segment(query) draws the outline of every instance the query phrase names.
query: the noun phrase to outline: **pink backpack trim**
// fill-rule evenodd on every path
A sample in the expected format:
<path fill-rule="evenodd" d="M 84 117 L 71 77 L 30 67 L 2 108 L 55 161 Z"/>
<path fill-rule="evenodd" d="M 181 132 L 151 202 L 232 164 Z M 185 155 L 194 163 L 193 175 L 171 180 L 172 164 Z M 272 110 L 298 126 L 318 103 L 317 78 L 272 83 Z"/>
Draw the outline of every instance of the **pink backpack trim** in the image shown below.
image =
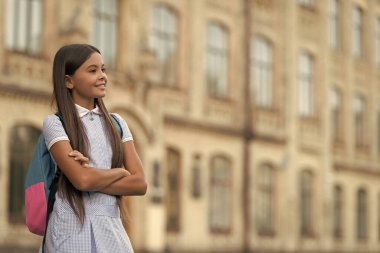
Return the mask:
<path fill-rule="evenodd" d="M 40 235 L 44 235 L 46 223 L 46 215 L 47 205 L 44 186 L 44 182 L 39 182 L 39 183 L 32 185 L 25 190 L 25 199 L 26 221 L 27 226 L 31 232 Z"/>

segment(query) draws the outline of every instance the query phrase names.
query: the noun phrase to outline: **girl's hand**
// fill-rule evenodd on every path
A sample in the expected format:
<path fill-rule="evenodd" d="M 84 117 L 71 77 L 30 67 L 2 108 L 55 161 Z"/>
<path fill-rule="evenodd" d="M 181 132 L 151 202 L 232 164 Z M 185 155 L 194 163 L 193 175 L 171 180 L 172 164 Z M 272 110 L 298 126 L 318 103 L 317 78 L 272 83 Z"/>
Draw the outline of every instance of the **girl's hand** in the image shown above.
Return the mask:
<path fill-rule="evenodd" d="M 77 161 L 84 167 L 89 167 L 89 158 L 85 157 L 83 154 L 76 150 L 75 150 L 71 152 L 70 151 L 69 156 L 75 158 L 73 159 Z"/>

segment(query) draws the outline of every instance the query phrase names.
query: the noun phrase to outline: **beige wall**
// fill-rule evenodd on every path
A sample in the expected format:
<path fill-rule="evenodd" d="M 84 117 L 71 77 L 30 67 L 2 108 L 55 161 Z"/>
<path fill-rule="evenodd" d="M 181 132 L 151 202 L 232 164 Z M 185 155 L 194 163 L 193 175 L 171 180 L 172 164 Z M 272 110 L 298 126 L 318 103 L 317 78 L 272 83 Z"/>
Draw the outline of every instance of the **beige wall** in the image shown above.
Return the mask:
<path fill-rule="evenodd" d="M 377 119 L 375 110 L 380 99 L 379 68 L 375 64 L 375 18 L 380 17 L 380 3 L 374 0 L 342 0 L 342 43 L 340 51 L 332 51 L 328 45 L 328 0 L 315 1 L 315 6 L 310 9 L 297 5 L 297 0 L 119 0 L 118 45 L 117 68 L 109 71 L 110 87 L 106 100 L 108 110 L 120 113 L 127 121 L 133 133 L 149 182 L 152 183 L 152 166 L 157 161 L 161 166 L 161 189 L 149 187 L 146 197 L 131 197 L 128 201 L 131 214 L 130 233 L 136 252 L 163 252 L 167 246 L 175 252 L 241 252 L 245 244 L 253 252 L 376 252 L 380 251 L 379 228 L 380 175 Z M 92 22 L 91 1 L 44 1 L 44 18 L 43 51 L 38 57 L 12 52 L 6 49 L 4 44 L 5 0 L 0 0 L 0 253 L 3 245 L 36 247 L 41 239 L 29 233 L 24 225 L 14 226 L 8 222 L 9 146 L 11 128 L 20 123 L 42 128 L 42 118 L 55 110 L 50 107 L 49 95 L 51 91 L 51 63 L 55 52 L 62 44 L 76 42 L 90 42 Z M 179 18 L 177 80 L 175 89 L 153 83 L 156 60 L 147 50 L 152 6 L 157 3 L 163 3 L 173 9 Z M 273 49 L 273 108 L 265 109 L 252 106 L 247 115 L 245 104 L 248 59 L 247 40 L 251 36 L 263 36 L 269 40 Z M 205 76 L 206 64 L 206 27 L 209 20 L 221 22 L 229 32 L 228 100 L 213 99 L 207 96 Z M 209 231 L 210 158 L 216 154 L 223 154 L 232 161 L 231 196 L 231 231 L 226 234 L 214 234 Z M 173 147 L 181 153 L 181 209 L 180 214 L 181 230 L 175 234 L 166 232 L 166 147 Z M 273 218 L 276 232 L 271 236 L 263 236 L 257 233 L 255 219 L 257 210 L 257 180 L 258 170 L 262 164 L 271 164 L 275 169 L 275 189 Z M 300 50 L 306 50 L 312 54 L 315 66 L 315 105 L 316 117 L 310 120 L 298 116 L 297 60 Z M 306 168 L 314 174 L 313 222 L 315 233 L 314 237 L 302 237 L 299 232 L 299 172 Z M 359 92 L 367 98 L 368 150 L 355 150 L 352 110 L 352 99 L 355 92 Z M 344 95 L 344 143 L 338 147 L 332 142 L 331 123 L 328 99 L 332 85 L 340 86 Z M 363 8 L 365 15 L 365 58 L 353 60 L 351 47 L 352 7 L 357 4 Z M 362 185 L 368 192 L 369 238 L 361 243 L 356 239 L 356 192 Z M 338 182 L 343 188 L 344 222 L 343 239 L 338 241 L 333 239 L 333 186 Z M 194 154 L 201 155 L 201 197 L 196 199 L 191 196 L 191 167 Z M 254 136 L 248 143 L 248 161 L 244 161 L 244 123 L 250 119 Z M 248 169 L 249 185 L 244 185 L 244 168 Z M 152 198 L 158 194 L 163 197 L 162 203 L 153 203 Z M 74 13 L 79 13 L 76 22 L 70 23 Z M 243 215 L 246 207 L 249 213 L 247 221 Z M 249 198 L 246 204 L 242 198 L 246 192 Z M 248 25 L 247 9 L 250 10 L 251 19 Z"/>

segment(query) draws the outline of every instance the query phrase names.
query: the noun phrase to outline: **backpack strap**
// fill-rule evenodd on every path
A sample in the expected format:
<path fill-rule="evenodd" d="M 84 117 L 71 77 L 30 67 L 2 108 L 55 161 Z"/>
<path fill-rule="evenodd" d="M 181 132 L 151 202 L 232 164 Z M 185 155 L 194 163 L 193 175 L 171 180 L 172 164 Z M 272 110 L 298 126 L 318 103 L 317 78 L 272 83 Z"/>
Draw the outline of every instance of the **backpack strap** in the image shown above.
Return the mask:
<path fill-rule="evenodd" d="M 53 209 L 55 201 L 55 197 L 57 190 L 58 182 L 61 172 L 57 166 L 57 170 L 54 178 L 52 183 L 49 188 L 50 192 L 48 197 L 47 208 L 46 221 L 46 225 L 43 239 L 42 246 L 42 253 L 44 253 L 45 249 L 44 247 L 45 245 L 46 236 L 48 224 L 50 217 L 50 215 Z"/>
<path fill-rule="evenodd" d="M 121 125 L 115 114 L 112 113 L 110 114 L 116 127 L 120 134 L 121 138 L 123 137 L 123 130 Z"/>
<path fill-rule="evenodd" d="M 44 249 L 48 224 L 50 217 L 50 215 L 53 209 L 55 201 L 55 197 L 57 190 L 58 181 L 62 172 L 61 171 L 57 165 L 57 167 L 56 172 L 53 180 L 50 186 L 49 187 L 50 192 L 49 193 L 47 204 L 46 223 L 45 231 L 44 233 L 42 245 L 42 253 L 44 253 L 45 250 Z M 60 120 L 64 128 L 64 126 L 63 119 L 60 114 L 59 115 L 58 112 L 54 114 L 60 119 Z"/>

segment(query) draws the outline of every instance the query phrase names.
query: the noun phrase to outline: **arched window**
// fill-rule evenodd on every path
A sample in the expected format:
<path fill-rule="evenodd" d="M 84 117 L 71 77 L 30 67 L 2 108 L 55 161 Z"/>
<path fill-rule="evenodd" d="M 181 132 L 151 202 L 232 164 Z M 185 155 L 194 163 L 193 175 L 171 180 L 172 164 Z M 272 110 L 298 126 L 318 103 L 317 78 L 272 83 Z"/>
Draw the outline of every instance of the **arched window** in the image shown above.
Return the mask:
<path fill-rule="evenodd" d="M 231 165 L 229 160 L 222 156 L 216 156 L 211 159 L 210 195 L 209 222 L 211 232 L 218 233 L 225 233 L 230 231 L 231 225 L 231 215 L 230 211 L 232 202 L 231 201 Z"/>
<path fill-rule="evenodd" d="M 375 27 L 376 25 L 376 40 L 375 44 L 376 50 L 376 56 L 375 60 L 378 68 L 380 65 L 380 17 L 377 17 Z"/>
<path fill-rule="evenodd" d="M 330 93 L 330 98 L 331 118 L 331 132 L 333 140 L 337 142 L 342 140 L 342 135 L 343 121 L 342 116 L 343 112 L 342 103 L 342 96 L 341 92 L 339 88 L 333 88 Z"/>
<path fill-rule="evenodd" d="M 357 196 L 356 211 L 357 209 L 356 217 L 357 237 L 359 239 L 366 239 L 368 236 L 368 214 L 367 212 L 368 208 L 367 197 L 367 193 L 365 189 L 361 188 L 357 191 Z"/>
<path fill-rule="evenodd" d="M 314 110 L 314 103 L 313 70 L 313 62 L 312 58 L 310 54 L 306 52 L 300 52 L 298 59 L 298 93 L 299 115 L 308 117 L 313 116 Z"/>
<path fill-rule="evenodd" d="M 207 63 L 206 76 L 208 96 L 215 97 L 223 98 L 227 97 L 228 89 L 228 34 L 226 29 L 221 25 L 217 23 L 213 22 L 209 22 L 207 26 Z"/>
<path fill-rule="evenodd" d="M 109 0 L 105 1 L 101 0 L 92 0 L 93 6 L 93 20 L 92 41 L 95 46 L 101 51 L 104 62 L 108 68 L 116 68 L 117 44 L 117 17 L 118 11 L 117 0 Z"/>
<path fill-rule="evenodd" d="M 177 50 L 178 38 L 177 17 L 174 11 L 173 11 L 168 7 L 164 5 L 160 4 L 155 4 L 152 11 L 151 24 L 150 41 L 149 39 L 150 47 L 154 52 L 156 56 L 159 63 L 158 70 L 158 76 L 156 81 L 162 84 L 166 85 L 171 86 L 175 85 L 177 77 Z"/>
<path fill-rule="evenodd" d="M 354 57 L 361 57 L 363 54 L 363 13 L 362 9 L 358 6 L 354 6 L 352 17 L 353 25 L 353 52 Z"/>
<path fill-rule="evenodd" d="M 340 1 L 338 0 L 330 0 L 329 3 L 329 42 L 330 48 L 334 49 L 338 49 L 340 45 L 340 22 L 341 10 Z"/>
<path fill-rule="evenodd" d="M 273 70 L 272 47 L 270 43 L 265 38 L 259 37 L 253 40 L 251 44 L 251 48 L 250 52 L 251 56 L 250 71 L 250 82 L 252 97 L 257 105 L 265 107 L 270 107 L 272 103 Z"/>
<path fill-rule="evenodd" d="M 377 142 L 377 147 L 379 155 L 380 153 L 380 101 L 377 102 L 376 111 L 376 122 Z"/>
<path fill-rule="evenodd" d="M 314 180 L 312 172 L 307 170 L 303 170 L 300 174 L 300 179 L 299 183 L 300 191 L 299 190 L 300 196 L 300 231 L 302 236 L 312 236 L 314 231 L 313 230 L 313 221 L 314 199 Z"/>
<path fill-rule="evenodd" d="M 365 102 L 364 97 L 360 95 L 356 95 L 354 98 L 354 103 L 353 105 L 354 113 L 355 134 L 355 138 L 356 146 L 362 146 L 366 144 L 366 140 L 365 136 L 366 132 L 365 119 Z"/>
<path fill-rule="evenodd" d="M 180 153 L 176 150 L 171 148 L 167 148 L 167 161 L 166 159 L 167 165 L 167 194 L 166 198 L 167 214 L 167 231 L 172 232 L 178 232 L 180 229 L 180 224 L 181 198 L 180 200 L 181 192 L 181 158 Z"/>
<path fill-rule="evenodd" d="M 378 201 L 377 204 L 378 205 L 377 208 L 377 218 L 378 222 L 377 224 L 377 228 L 378 232 L 377 230 L 378 235 L 377 240 L 380 241 L 380 193 L 378 193 L 377 200 Z"/>
<path fill-rule="evenodd" d="M 255 201 L 256 205 L 256 226 L 259 234 L 266 235 L 272 235 L 274 232 L 274 202 L 275 195 L 274 191 L 275 179 L 274 170 L 271 166 L 267 165 L 262 165 L 259 169 L 257 177 L 257 200 Z"/>
<path fill-rule="evenodd" d="M 33 54 L 37 54 L 41 52 L 42 46 L 43 17 L 43 0 L 6 0 L 6 11 L 3 13 L 6 14 L 6 36 L 4 36 L 7 48 L 14 50 Z"/>
<path fill-rule="evenodd" d="M 333 205 L 333 234 L 335 239 L 341 239 L 343 235 L 343 194 L 341 186 L 337 185 L 334 186 Z"/>
<path fill-rule="evenodd" d="M 24 181 L 29 163 L 30 163 L 38 138 L 41 133 L 41 131 L 35 128 L 28 126 L 16 126 L 11 130 L 10 154 L 9 191 L 8 206 L 9 220 L 13 223 L 24 223 Z"/>

